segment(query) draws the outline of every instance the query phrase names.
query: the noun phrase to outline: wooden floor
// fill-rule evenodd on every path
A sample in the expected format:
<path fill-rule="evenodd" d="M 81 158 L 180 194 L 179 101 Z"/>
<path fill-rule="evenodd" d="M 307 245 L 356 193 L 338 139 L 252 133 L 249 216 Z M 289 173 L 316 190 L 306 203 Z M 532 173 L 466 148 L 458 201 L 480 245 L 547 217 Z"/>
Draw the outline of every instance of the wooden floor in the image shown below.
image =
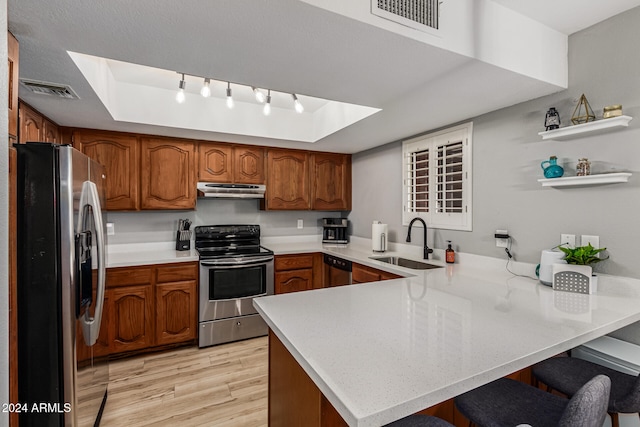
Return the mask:
<path fill-rule="evenodd" d="M 233 426 L 250 427 L 267 425 L 268 337 L 261 337 L 248 340 L 205 348 L 191 347 L 114 361 L 110 363 L 110 378 L 107 401 L 101 423 L 101 427 L 142 426 L 211 426 L 222 427 Z"/>

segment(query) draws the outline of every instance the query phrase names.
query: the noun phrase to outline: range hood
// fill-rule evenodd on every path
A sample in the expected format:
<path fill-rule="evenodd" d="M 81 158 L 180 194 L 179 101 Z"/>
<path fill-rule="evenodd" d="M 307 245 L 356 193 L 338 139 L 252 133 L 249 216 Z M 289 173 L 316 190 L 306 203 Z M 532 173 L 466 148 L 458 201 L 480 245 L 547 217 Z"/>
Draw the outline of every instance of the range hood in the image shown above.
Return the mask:
<path fill-rule="evenodd" d="M 260 199 L 264 198 L 264 194 L 266 189 L 266 185 L 250 184 L 239 184 L 221 183 L 199 182 L 197 185 L 197 191 L 198 197 L 211 198 L 247 198 Z"/>

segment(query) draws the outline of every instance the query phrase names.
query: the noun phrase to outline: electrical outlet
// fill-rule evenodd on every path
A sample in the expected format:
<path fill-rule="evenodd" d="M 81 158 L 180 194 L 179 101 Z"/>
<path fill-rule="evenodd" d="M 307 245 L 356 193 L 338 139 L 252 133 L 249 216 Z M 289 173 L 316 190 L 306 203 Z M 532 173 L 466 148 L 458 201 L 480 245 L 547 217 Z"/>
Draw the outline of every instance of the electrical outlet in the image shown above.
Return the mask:
<path fill-rule="evenodd" d="M 303 227 L 303 219 L 298 219 L 297 222 L 297 227 L 298 229 L 302 229 Z"/>
<path fill-rule="evenodd" d="M 115 235 L 115 224 L 113 223 L 108 222 L 107 221 L 106 226 L 107 235 Z"/>
<path fill-rule="evenodd" d="M 576 244 L 576 236 L 572 234 L 561 234 L 560 244 L 566 247 L 571 248 L 575 248 Z"/>
<path fill-rule="evenodd" d="M 586 246 L 590 243 L 594 248 L 599 248 L 599 236 L 589 235 L 582 235 L 581 238 L 581 246 Z"/>
<path fill-rule="evenodd" d="M 505 248 L 509 247 L 508 246 L 508 238 L 496 238 L 496 247 Z M 498 235 L 508 235 L 508 231 L 506 230 L 496 230 L 495 234 Z"/>

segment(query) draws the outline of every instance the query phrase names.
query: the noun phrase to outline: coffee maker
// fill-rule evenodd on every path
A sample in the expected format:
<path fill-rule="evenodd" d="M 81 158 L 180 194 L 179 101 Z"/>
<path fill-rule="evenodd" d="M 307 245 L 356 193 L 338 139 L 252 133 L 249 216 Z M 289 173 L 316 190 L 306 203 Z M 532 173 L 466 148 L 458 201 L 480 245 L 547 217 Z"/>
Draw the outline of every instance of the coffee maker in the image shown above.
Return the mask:
<path fill-rule="evenodd" d="M 348 244 L 348 236 L 347 232 L 348 228 L 348 220 L 344 218 L 323 218 L 323 237 L 322 242 L 325 243 Z"/>

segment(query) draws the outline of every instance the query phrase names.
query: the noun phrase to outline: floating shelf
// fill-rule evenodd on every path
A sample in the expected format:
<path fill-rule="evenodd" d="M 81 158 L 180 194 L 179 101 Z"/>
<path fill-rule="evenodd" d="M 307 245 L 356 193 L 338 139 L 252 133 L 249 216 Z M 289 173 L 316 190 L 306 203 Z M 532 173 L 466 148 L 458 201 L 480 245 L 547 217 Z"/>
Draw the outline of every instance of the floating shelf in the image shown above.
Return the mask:
<path fill-rule="evenodd" d="M 627 127 L 632 119 L 632 117 L 623 115 L 611 118 L 603 119 L 576 125 L 569 126 L 553 130 L 546 131 L 537 133 L 541 136 L 543 140 L 566 140 L 580 137 L 582 135 L 593 135 L 616 130 L 615 128 Z"/>
<path fill-rule="evenodd" d="M 619 183 L 627 182 L 632 173 L 607 173 L 606 174 L 602 174 L 583 176 L 574 176 L 546 179 L 537 179 L 544 187 L 587 186 L 597 185 Z"/>

